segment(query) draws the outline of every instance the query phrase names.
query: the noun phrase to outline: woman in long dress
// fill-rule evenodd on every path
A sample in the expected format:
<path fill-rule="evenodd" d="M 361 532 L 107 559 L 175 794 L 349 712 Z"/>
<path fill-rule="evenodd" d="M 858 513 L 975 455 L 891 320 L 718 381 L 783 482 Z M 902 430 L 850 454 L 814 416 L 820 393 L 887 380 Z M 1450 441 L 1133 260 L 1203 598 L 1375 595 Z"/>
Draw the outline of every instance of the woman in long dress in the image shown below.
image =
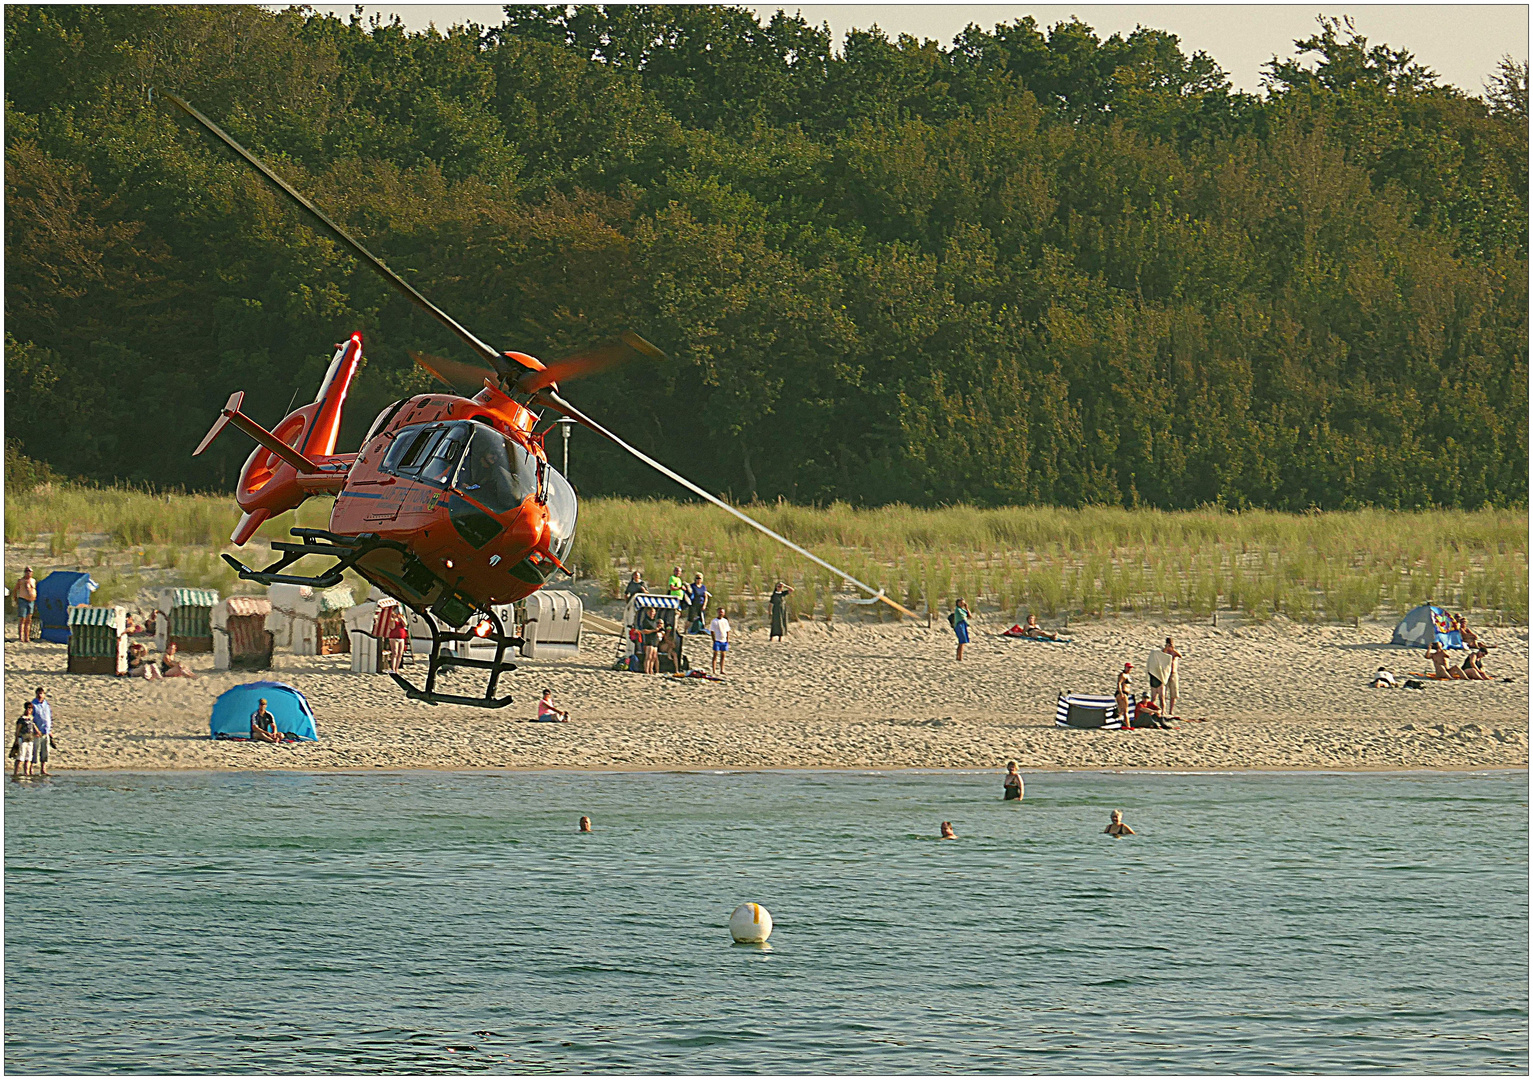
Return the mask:
<path fill-rule="evenodd" d="M 781 639 L 785 636 L 788 623 L 786 605 L 786 597 L 795 590 L 779 579 L 770 595 L 771 613 L 771 628 L 769 639 L 774 638 Z"/>

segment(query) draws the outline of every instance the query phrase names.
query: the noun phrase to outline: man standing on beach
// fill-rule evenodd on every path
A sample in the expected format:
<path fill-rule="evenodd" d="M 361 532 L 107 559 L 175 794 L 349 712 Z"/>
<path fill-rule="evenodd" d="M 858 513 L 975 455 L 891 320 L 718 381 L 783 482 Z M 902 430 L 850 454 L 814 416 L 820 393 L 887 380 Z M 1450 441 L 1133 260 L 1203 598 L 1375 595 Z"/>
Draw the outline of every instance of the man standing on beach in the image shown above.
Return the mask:
<path fill-rule="evenodd" d="M 16 607 L 19 625 L 19 642 L 29 642 L 31 638 L 31 631 L 37 593 L 35 580 L 31 566 L 26 566 L 16 586 Z"/>
<path fill-rule="evenodd" d="M 49 775 L 47 766 L 51 737 L 51 704 L 46 700 L 45 689 L 39 686 L 35 691 L 35 697 L 32 702 L 33 710 L 33 722 L 38 734 L 34 742 L 34 760 L 38 766 L 40 775 L 44 777 Z"/>
<path fill-rule="evenodd" d="M 712 674 L 723 675 L 725 667 L 725 656 L 728 650 L 731 627 L 726 615 L 726 610 L 720 607 L 717 616 L 708 626 L 713 643 L 713 655 Z"/>
<path fill-rule="evenodd" d="M 1163 716 L 1173 719 L 1176 715 L 1175 710 L 1179 689 L 1179 660 L 1182 655 L 1175 647 L 1172 638 L 1168 636 L 1161 651 L 1171 658 L 1164 684 L 1164 694 L 1161 703 Z"/>

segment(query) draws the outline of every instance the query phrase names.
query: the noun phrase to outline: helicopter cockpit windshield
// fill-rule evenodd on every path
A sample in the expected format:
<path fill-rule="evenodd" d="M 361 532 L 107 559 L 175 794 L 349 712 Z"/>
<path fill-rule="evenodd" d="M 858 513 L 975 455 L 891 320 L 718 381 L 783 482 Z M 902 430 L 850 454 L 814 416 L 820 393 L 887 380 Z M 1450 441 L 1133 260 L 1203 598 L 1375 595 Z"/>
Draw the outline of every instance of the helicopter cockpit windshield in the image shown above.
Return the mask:
<path fill-rule="evenodd" d="M 574 543 L 577 512 L 577 500 L 572 485 L 556 470 L 550 465 L 545 465 L 545 477 L 550 551 L 562 564 L 566 563 Z"/>
<path fill-rule="evenodd" d="M 455 489 L 472 498 L 494 513 L 503 513 L 513 509 L 538 490 L 537 460 L 525 449 L 499 432 L 485 425 L 474 422 L 471 426 L 473 433 L 472 442 L 456 480 Z"/>

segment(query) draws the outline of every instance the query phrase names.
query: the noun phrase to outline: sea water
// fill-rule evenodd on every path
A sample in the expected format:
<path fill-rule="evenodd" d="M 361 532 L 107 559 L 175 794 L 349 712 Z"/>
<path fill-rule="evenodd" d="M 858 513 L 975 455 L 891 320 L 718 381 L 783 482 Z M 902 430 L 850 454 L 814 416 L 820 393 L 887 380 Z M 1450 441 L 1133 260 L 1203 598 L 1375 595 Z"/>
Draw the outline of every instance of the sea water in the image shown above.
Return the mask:
<path fill-rule="evenodd" d="M 423 773 L 79 773 L 6 788 L 5 1065 L 10 1072 L 285 1072 L 452 1071 L 835 1072 L 1528 1071 L 1528 774 L 1028 774 L 1025 802 L 1002 803 L 999 772 Z M 762 902 L 777 923 L 768 948 L 732 945 L 726 925 L 733 907 Z M 1139 835 L 1114 841 L 1101 833 L 1115 807 Z M 937 840 L 940 821 L 952 820 L 959 839 Z"/>

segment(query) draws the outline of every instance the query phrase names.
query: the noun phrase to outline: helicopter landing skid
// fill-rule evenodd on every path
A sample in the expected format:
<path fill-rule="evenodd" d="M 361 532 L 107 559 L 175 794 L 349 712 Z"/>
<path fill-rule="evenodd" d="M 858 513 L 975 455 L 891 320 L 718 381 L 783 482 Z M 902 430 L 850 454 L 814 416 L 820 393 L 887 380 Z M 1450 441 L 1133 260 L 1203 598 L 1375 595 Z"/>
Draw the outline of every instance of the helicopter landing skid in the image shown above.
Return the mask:
<path fill-rule="evenodd" d="M 270 547 L 282 553 L 278 561 L 263 570 L 252 570 L 229 553 L 223 553 L 224 560 L 237 571 L 240 578 L 268 585 L 277 583 L 303 585 L 324 589 L 341 583 L 344 571 L 352 567 L 363 556 L 381 547 L 388 547 L 403 551 L 404 547 L 396 542 L 383 540 L 374 534 L 344 536 L 320 529 L 296 528 L 290 532 L 301 539 L 300 543 L 273 541 Z M 329 556 L 336 559 L 335 564 L 322 575 L 287 574 L 280 572 L 293 563 L 309 555 Z"/>
<path fill-rule="evenodd" d="M 492 628 L 487 633 L 444 631 L 427 609 L 412 607 L 413 611 L 423 619 L 432 631 L 432 640 L 425 686 L 422 690 L 398 673 L 390 672 L 391 677 L 405 692 L 408 698 L 430 704 L 452 704 L 488 708 L 502 708 L 514 700 L 509 696 L 498 698 L 494 696 L 498 679 L 502 673 L 516 670 L 516 665 L 506 661 L 506 651 L 523 645 L 523 638 L 507 636 L 498 616 L 492 611 L 486 614 Z M 440 693 L 435 690 L 436 678 L 443 669 L 460 668 L 481 668 L 489 672 L 484 695 L 480 697 Z M 443 652 L 444 645 L 455 642 L 483 642 L 495 645 L 495 660 L 489 660 L 465 657 Z"/>

